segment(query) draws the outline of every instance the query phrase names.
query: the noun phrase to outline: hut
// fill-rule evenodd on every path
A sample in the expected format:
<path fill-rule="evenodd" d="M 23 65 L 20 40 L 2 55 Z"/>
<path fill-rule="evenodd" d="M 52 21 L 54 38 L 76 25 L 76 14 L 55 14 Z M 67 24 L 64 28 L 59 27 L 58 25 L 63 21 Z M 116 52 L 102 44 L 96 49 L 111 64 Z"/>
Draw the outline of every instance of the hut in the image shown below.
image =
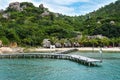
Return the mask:
<path fill-rule="evenodd" d="M 66 42 L 65 44 L 64 42 L 64 47 L 72 47 L 72 44 L 70 42 Z"/>
<path fill-rule="evenodd" d="M 80 44 L 77 42 L 75 42 L 73 43 L 74 47 L 80 47 Z"/>
<path fill-rule="evenodd" d="M 44 39 L 43 42 L 43 47 L 46 48 L 50 48 L 51 43 L 49 39 Z"/>
<path fill-rule="evenodd" d="M 55 47 L 57 48 L 61 48 L 62 47 L 61 43 L 57 43 L 59 42 L 55 43 Z"/>

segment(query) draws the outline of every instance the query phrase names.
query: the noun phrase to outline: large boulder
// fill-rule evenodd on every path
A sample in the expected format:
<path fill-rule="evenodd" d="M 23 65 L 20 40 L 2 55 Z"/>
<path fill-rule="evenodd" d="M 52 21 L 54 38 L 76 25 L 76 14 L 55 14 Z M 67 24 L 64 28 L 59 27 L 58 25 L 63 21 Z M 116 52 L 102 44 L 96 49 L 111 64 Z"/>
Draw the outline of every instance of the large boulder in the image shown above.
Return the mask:
<path fill-rule="evenodd" d="M 12 42 L 11 44 L 10 42 L 10 47 L 15 48 L 17 47 L 17 43 L 16 42 Z"/>
<path fill-rule="evenodd" d="M 65 44 L 64 42 L 64 47 L 72 47 L 72 44 L 70 42 L 66 42 Z"/>
<path fill-rule="evenodd" d="M 12 9 L 19 11 L 23 10 L 22 9 L 20 6 L 20 3 L 18 2 L 14 2 L 9 4 L 9 8 Z"/>
<path fill-rule="evenodd" d="M 42 17 L 47 16 L 51 15 L 50 14 L 48 11 L 44 11 L 41 15 Z"/>
<path fill-rule="evenodd" d="M 0 49 L 0 53 L 13 53 L 13 50 L 9 47 L 1 47 Z"/>
<path fill-rule="evenodd" d="M 44 9 L 44 7 L 42 3 L 41 5 L 40 3 L 39 8 Z"/>
<path fill-rule="evenodd" d="M 10 13 L 4 13 L 2 16 L 3 18 L 8 19 L 10 17 Z"/>
<path fill-rule="evenodd" d="M 0 13 L 4 13 L 4 10 L 2 9 L 1 8 Z"/>
<path fill-rule="evenodd" d="M 115 21 L 110 21 L 110 24 L 115 24 Z"/>

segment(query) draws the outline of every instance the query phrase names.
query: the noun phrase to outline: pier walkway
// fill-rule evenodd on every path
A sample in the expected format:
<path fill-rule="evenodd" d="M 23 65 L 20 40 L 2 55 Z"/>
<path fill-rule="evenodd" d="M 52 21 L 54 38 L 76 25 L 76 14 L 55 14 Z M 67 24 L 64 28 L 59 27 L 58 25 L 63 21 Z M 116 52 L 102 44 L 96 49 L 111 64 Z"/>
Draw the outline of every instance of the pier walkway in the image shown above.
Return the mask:
<path fill-rule="evenodd" d="M 14 54 L 16 53 L 12 54 L 0 54 L 0 57 L 1 59 L 6 58 L 12 59 L 15 58 L 19 58 L 17 59 L 22 58 L 45 58 L 58 59 L 62 59 L 74 61 L 82 64 L 90 66 L 95 64 L 97 62 L 101 62 L 101 60 L 94 59 L 82 56 L 78 55 L 66 54 L 72 51 L 76 51 L 73 49 L 73 50 L 61 51 L 62 52 L 50 53 L 18 53 Z"/>

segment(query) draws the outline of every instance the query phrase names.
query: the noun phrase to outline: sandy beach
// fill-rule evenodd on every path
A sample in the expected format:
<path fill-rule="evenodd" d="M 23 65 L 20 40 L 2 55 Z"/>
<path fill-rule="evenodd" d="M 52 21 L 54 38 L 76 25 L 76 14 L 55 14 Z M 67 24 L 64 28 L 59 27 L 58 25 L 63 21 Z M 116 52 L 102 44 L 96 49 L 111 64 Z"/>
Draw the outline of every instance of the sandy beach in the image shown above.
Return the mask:
<path fill-rule="evenodd" d="M 45 48 L 32 48 L 34 49 L 29 49 L 29 51 L 34 52 L 48 52 L 59 51 L 63 51 L 71 49 L 75 49 L 73 48 L 57 48 L 53 49 Z M 74 48 L 79 50 L 77 51 L 99 51 L 100 49 L 100 48 L 96 48 L 88 47 L 83 47 L 79 48 Z M 120 48 L 116 47 L 112 48 L 101 48 L 102 50 L 104 52 L 120 52 Z"/>
<path fill-rule="evenodd" d="M 52 52 L 59 51 L 63 51 L 71 49 L 78 49 L 78 51 L 85 51 L 83 52 L 92 51 L 98 51 L 101 49 L 99 48 L 86 47 L 74 48 L 56 48 L 52 49 L 48 48 L 19 48 L 21 47 L 17 48 L 3 47 L 1 47 L 0 50 L 0 54 L 5 53 L 15 53 L 28 52 Z M 116 47 L 112 48 L 101 48 L 103 52 L 120 52 L 120 48 Z"/>

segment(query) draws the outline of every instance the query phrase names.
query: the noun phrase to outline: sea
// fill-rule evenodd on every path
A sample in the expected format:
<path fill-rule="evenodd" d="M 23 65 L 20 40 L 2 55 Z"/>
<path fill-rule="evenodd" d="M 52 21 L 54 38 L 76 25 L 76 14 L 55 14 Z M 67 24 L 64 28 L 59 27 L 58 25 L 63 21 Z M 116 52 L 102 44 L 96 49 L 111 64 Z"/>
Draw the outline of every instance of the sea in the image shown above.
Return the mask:
<path fill-rule="evenodd" d="M 102 59 L 103 60 L 102 63 L 96 63 L 96 66 L 86 66 L 82 64 L 67 60 L 55 59 L 35 59 L 36 58 L 32 59 L 0 59 L 0 80 L 120 80 L 120 53 L 111 53 L 105 52 L 107 53 L 102 53 L 102 57 L 98 52 L 73 52 L 69 54 L 75 54 L 84 56 L 98 59 Z"/>

